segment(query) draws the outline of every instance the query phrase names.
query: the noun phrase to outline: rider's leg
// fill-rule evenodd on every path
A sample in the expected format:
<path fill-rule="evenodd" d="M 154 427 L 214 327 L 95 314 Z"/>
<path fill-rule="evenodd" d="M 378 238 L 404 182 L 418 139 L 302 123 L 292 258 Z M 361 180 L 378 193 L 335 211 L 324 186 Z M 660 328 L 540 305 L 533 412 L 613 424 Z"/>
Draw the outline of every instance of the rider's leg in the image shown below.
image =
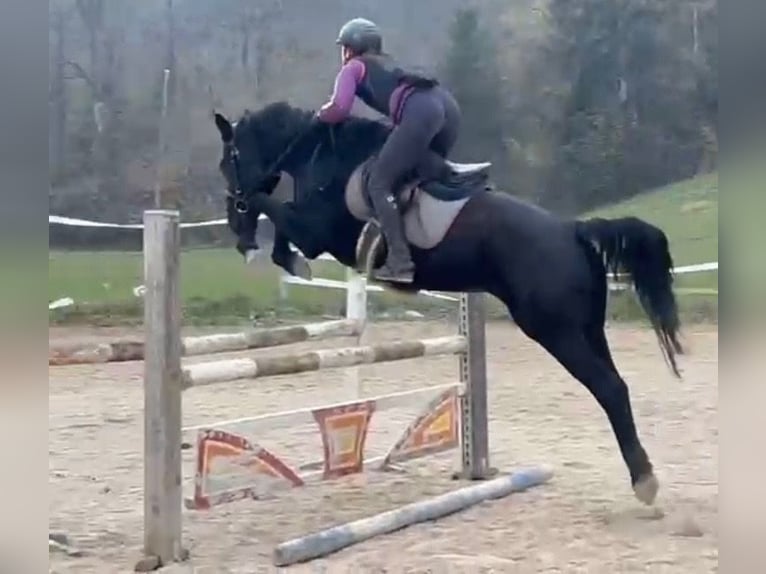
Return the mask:
<path fill-rule="evenodd" d="M 436 134 L 430 143 L 428 151 L 424 154 L 418 166 L 418 174 L 423 180 L 436 179 L 442 179 L 449 174 L 449 168 L 445 162 L 457 140 L 461 122 L 461 112 L 458 104 L 450 92 L 441 86 L 438 86 L 432 90 L 433 96 L 440 100 L 444 111 L 444 122 L 442 127 Z"/>
<path fill-rule="evenodd" d="M 461 124 L 461 113 L 459 105 L 451 93 L 445 87 L 439 86 L 434 89 L 435 97 L 440 98 L 445 115 L 445 120 L 442 128 L 434 137 L 429 148 L 444 158 L 448 158 L 449 154 L 457 141 Z"/>
<path fill-rule="evenodd" d="M 371 168 L 368 184 L 368 189 L 374 210 L 381 225 L 388 247 L 388 257 L 383 267 L 376 271 L 376 279 L 408 283 L 413 281 L 414 268 L 404 231 L 404 227 L 396 202 L 394 185 L 402 176 L 416 167 L 429 148 L 429 144 L 442 127 L 444 120 L 444 111 L 438 100 L 429 92 L 414 92 L 408 99 L 402 113 L 400 123 L 392 131 Z"/>

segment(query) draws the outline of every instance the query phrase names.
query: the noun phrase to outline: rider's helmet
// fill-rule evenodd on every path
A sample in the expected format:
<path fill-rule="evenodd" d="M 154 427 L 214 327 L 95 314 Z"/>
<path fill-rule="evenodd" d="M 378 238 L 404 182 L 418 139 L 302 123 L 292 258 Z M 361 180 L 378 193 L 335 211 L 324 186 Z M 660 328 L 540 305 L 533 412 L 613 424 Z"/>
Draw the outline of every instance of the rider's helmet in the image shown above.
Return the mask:
<path fill-rule="evenodd" d="M 341 28 L 337 36 L 336 44 L 350 48 L 355 54 L 360 55 L 369 52 L 380 54 L 382 51 L 382 35 L 377 25 L 372 21 L 362 18 L 355 18 L 345 23 Z"/>

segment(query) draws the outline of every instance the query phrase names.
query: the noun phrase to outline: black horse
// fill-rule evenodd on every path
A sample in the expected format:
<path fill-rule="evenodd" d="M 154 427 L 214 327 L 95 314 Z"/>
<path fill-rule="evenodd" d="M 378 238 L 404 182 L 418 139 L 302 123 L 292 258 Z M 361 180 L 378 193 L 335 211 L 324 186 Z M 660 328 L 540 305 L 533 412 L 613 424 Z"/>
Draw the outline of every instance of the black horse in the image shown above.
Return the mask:
<path fill-rule="evenodd" d="M 684 352 L 678 340 L 679 320 L 672 285 L 673 264 L 665 232 L 637 218 L 574 220 L 563 220 L 538 207 L 501 192 L 478 188 L 465 190 L 465 202 L 441 241 L 431 249 L 412 248 L 416 270 L 413 284 L 404 290 L 426 289 L 455 292 L 486 291 L 503 301 L 519 328 L 553 355 L 561 365 L 587 388 L 606 412 L 628 469 L 634 493 L 645 504 L 653 503 L 659 487 L 651 462 L 637 435 L 627 387 L 614 365 L 604 330 L 608 272 L 627 274 L 659 340 L 660 347 L 674 374 L 680 378 L 674 355 Z M 220 167 L 233 199 L 246 213 L 229 212 L 234 227 L 244 225 L 254 231 L 259 214 L 265 214 L 276 226 L 273 261 L 294 273 L 299 255 L 290 251 L 290 241 L 312 260 L 326 251 L 346 266 L 356 267 L 356 245 L 364 224 L 347 208 L 346 186 L 359 166 L 378 152 L 391 128 L 385 123 L 354 117 L 333 128 L 314 124 L 311 113 L 278 102 L 253 113 L 248 112 L 234 125 L 218 113 L 215 120 L 224 144 Z M 283 171 L 304 185 L 301 199 L 285 204 L 270 196 Z"/>

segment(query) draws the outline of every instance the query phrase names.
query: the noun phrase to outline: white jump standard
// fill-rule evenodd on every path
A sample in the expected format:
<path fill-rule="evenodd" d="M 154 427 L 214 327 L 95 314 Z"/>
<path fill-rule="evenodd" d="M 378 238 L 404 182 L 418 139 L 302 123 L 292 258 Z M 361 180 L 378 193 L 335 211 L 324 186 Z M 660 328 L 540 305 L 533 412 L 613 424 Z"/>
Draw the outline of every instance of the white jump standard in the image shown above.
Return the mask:
<path fill-rule="evenodd" d="M 210 336 L 194 339 L 181 337 L 181 305 L 179 289 L 180 232 L 178 211 L 154 210 L 144 212 L 145 340 L 140 351 L 144 359 L 144 466 L 144 558 L 139 564 L 142 569 L 161 567 L 189 556 L 182 544 L 183 485 L 182 464 L 182 393 L 187 388 L 242 379 L 250 379 L 438 355 L 457 354 L 460 360 L 460 382 L 344 403 L 252 418 L 264 428 L 275 418 L 311 420 L 322 410 L 357 405 L 368 400 L 383 407 L 407 399 L 408 393 L 437 392 L 451 401 L 452 438 L 448 448 L 459 446 L 461 455 L 461 477 L 478 480 L 489 478 L 492 473 L 489 465 L 484 307 L 484 293 L 463 294 L 460 298 L 459 335 L 285 354 L 276 356 L 225 360 L 182 366 L 181 356 L 265 347 L 347 334 L 358 334 L 359 322 L 347 320 L 239 334 Z M 549 469 L 527 469 L 513 475 L 474 485 L 425 501 L 279 545 L 274 554 L 275 565 L 284 565 L 307 560 L 416 522 L 432 520 L 491 498 L 495 498 L 548 481 L 552 475 Z M 398 442 L 386 457 L 407 459 Z M 216 433 L 215 424 L 205 427 Z M 293 473 L 296 482 L 303 479 Z M 325 470 L 329 463 L 325 453 Z"/>

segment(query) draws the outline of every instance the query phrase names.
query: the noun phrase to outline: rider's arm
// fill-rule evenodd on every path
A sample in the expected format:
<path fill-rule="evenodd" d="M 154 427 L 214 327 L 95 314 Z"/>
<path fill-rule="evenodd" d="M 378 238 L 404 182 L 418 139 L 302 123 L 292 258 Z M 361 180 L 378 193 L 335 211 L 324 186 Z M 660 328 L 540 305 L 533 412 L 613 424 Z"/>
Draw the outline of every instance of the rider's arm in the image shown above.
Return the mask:
<path fill-rule="evenodd" d="M 336 77 L 334 87 L 334 91 L 330 100 L 319 109 L 318 116 L 321 121 L 328 123 L 337 123 L 347 118 L 351 111 L 353 104 L 357 87 L 364 77 L 365 73 L 365 66 L 363 62 L 357 59 L 351 59 L 342 67 Z"/>

